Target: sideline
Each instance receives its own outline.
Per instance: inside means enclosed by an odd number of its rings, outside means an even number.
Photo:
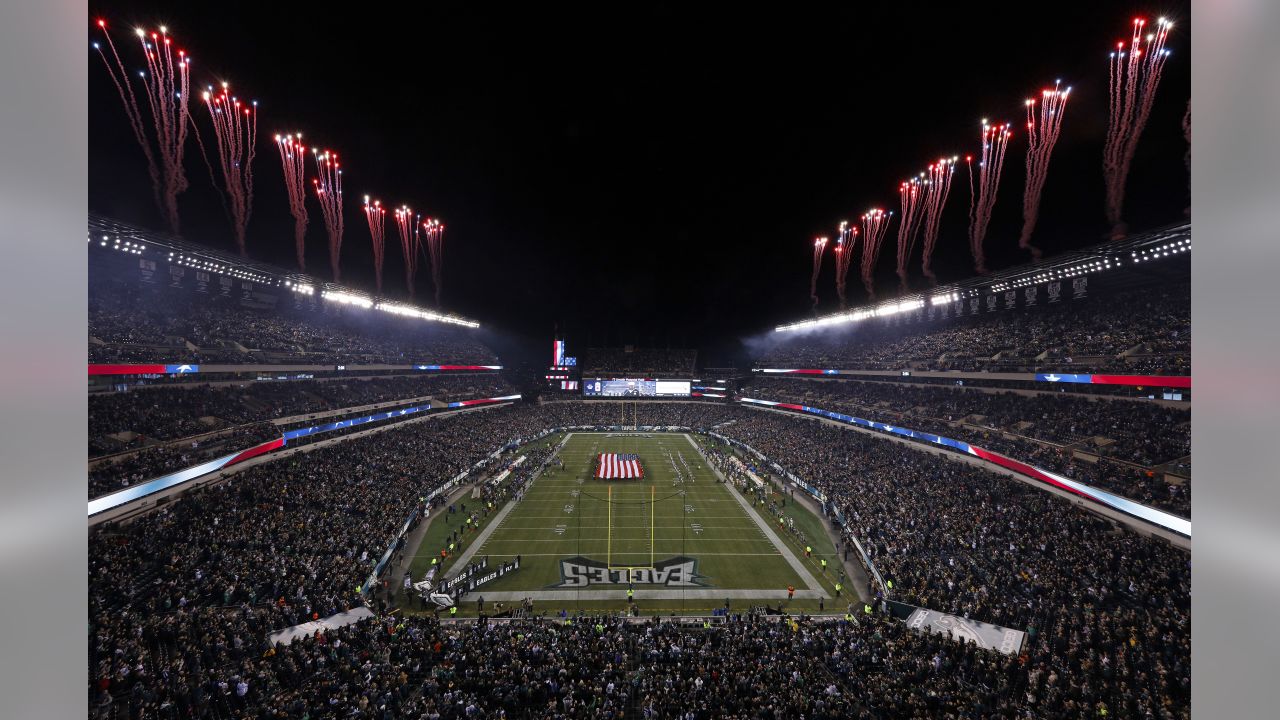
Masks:
[[[828,598],[832,597],[793,553],[788,545],[780,539],[770,525],[762,519],[745,499],[707,458],[688,433],[683,433],[685,439],[691,444],[707,466],[725,484],[725,489],[741,506],[746,514],[755,522],[762,532],[778,549],[783,557],[801,578],[810,591],[817,593],[814,597]]]

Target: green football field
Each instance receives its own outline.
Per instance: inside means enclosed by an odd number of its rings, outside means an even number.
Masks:
[[[461,560],[488,557],[490,567],[520,555],[521,569],[483,586],[474,593],[492,601],[517,601],[525,596],[541,601],[612,606],[624,603],[628,587],[642,605],[672,605],[672,601],[693,601],[694,605],[714,607],[731,598],[737,607],[755,602],[785,602],[789,585],[796,587],[796,603],[816,606],[818,598],[829,598],[831,579],[772,527],[765,508],[752,508],[750,497],[717,480],[687,433],[571,433],[558,453],[564,468],[549,464],[523,497],[492,518]],[[643,479],[595,479],[595,459],[602,453],[637,454],[644,471]]]

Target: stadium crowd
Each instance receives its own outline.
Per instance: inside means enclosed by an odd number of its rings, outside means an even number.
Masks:
[[[848,519],[879,571],[893,586],[894,599],[1010,627],[1032,628],[1033,643],[1015,671],[1026,674],[1028,687],[1052,674],[1060,678],[1056,688],[1029,692],[1023,702],[1039,716],[1081,716],[1080,707],[1131,717],[1185,717],[1189,690],[1190,559],[1186,553],[1077,510],[1063,500],[1010,479],[939,456],[902,450],[892,441],[776,413],[764,412],[722,427],[722,434],[751,446],[827,493]]]
[[[149,446],[141,450],[91,462],[88,477],[89,497],[92,498],[120,490],[135,484],[202,463],[215,458],[248,449],[281,436],[280,428],[270,423],[260,421],[192,439],[186,439]]]
[[[708,403],[641,403],[640,423],[710,428],[750,445],[827,492],[849,520],[898,600],[1028,630],[1031,643],[1015,658],[918,633],[879,616],[855,614],[841,622],[780,624],[740,618],[710,630],[589,616],[561,626],[541,621],[443,626],[432,618],[392,615],[272,648],[269,633],[362,604],[361,585],[404,521],[430,491],[497,449],[533,437],[551,425],[613,425],[617,416],[612,403],[562,402],[481,411],[394,428],[254,467],[124,526],[97,529],[90,535],[90,705],[100,717],[651,717],[1123,717],[1184,718],[1189,712],[1189,556],[1111,525],[1018,482],[878,439],[796,417]]]
[[[406,364],[411,363],[497,365],[496,356],[466,328],[333,304],[323,304],[316,310],[248,307],[232,298],[198,296],[190,293],[98,279],[91,282],[89,298],[89,363],[145,362],[182,363],[215,363]]]
[[[251,382],[233,385],[158,386],[119,393],[89,395],[89,435],[92,442],[108,435],[129,432],[153,439],[168,440],[204,433],[229,426],[429,396],[444,401],[490,397],[507,394],[510,388],[498,374],[447,376],[393,376],[329,380]]]
[[[690,378],[695,376],[697,351],[689,349],[599,348],[589,348],[582,360],[582,376],[607,375],[639,377]]]
[[[1148,401],[1095,399],[1064,393],[1019,394],[929,385],[875,382],[758,378],[739,392],[746,397],[794,402],[963,440],[1119,493],[1148,504],[1190,515],[1190,481],[1165,481],[1163,473],[1153,469],[1190,455],[1190,409],[1164,406]],[[1075,450],[1099,457],[1097,462],[1075,458]]]
[[[819,332],[773,333],[755,361],[758,367],[785,368],[903,369],[1012,372],[1102,372],[1181,375],[1190,374],[1190,287],[1188,283],[1160,289],[1147,288],[1017,311],[1000,311],[932,321],[905,322],[901,315],[838,326]]]

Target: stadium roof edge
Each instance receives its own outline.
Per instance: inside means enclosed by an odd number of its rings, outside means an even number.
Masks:
[[[1191,238],[1191,222],[1183,222],[1162,227],[1118,241],[1110,241],[1057,255],[1052,258],[1019,265],[984,276],[979,276],[935,287],[925,291],[904,294],[890,299],[855,306],[845,311],[776,326],[772,330],[778,332],[807,329],[923,307],[927,303],[946,302],[1024,287],[1050,281],[1081,276],[1107,269],[1136,266],[1162,253],[1167,256],[1171,252],[1190,252]]]
[[[379,309],[396,314],[418,317],[422,319],[478,329],[480,323],[459,316],[418,307],[406,302],[379,296],[359,289],[320,279],[296,270],[290,270],[201,245],[168,234],[148,230],[100,215],[88,213],[88,240],[103,242],[112,237],[117,245],[119,241],[135,242],[146,251],[134,251],[149,259],[171,262],[174,254],[189,259],[198,267],[202,265],[226,269],[212,272],[248,279],[279,287],[306,288],[311,295],[318,290],[322,298]]]

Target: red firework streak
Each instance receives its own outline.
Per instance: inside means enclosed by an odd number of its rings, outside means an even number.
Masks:
[[[421,224],[426,236],[426,247],[430,257],[433,282],[435,290],[435,301],[437,309],[441,307],[443,247],[443,238],[445,226],[439,219],[429,218]]]
[[[97,25],[102,31],[113,58],[108,60],[99,43],[94,43],[119,93],[135,137],[144,152],[153,186],[153,195],[160,212],[164,214],[173,233],[178,234],[180,227],[176,197],[188,188],[183,162],[189,115],[189,75],[191,60],[183,50],[177,50],[175,55],[165,27],[149,34],[140,28],[135,31],[142,47],[147,69],[138,72],[150,110],[155,138],[155,150],[145,129],[140,105],[128,79],[129,74],[119,56],[103,21],[98,19]]]
[[[810,291],[810,296],[815,314],[819,301],[816,291],[816,286],[821,267],[823,260],[823,253],[829,239],[825,237],[815,238],[813,245],[813,258]],[[846,223],[841,223],[842,230]]]
[[[372,245],[375,264],[375,271],[377,294],[382,295],[382,282],[385,251],[385,211],[376,199],[370,204],[370,197],[366,195],[364,199],[364,210],[371,234]]]
[[[313,147],[313,155],[317,168],[317,178],[313,180],[328,235],[331,268],[335,282],[340,282],[340,254],[343,237],[342,190],[342,173],[337,154],[328,150],[322,151]]]
[[[922,264],[922,273],[931,283],[936,284],[937,280],[931,269],[930,262],[938,238],[942,216],[949,194],[951,182],[958,156],[943,158],[928,167],[927,193],[925,201],[923,227],[924,231],[924,242]]]
[[[975,263],[975,271],[981,274],[987,273],[983,244],[997,195],[1005,155],[1012,132],[1008,123],[992,126],[984,119],[982,123],[982,144],[978,190],[975,200],[971,156],[965,156],[969,167],[971,198],[969,240]]]
[[[864,285],[871,300],[875,298],[873,275],[880,248],[889,226],[893,213],[874,208],[861,216],[863,231],[863,250],[861,268]]]
[[[834,248],[836,267],[836,288],[841,310],[847,309],[847,276],[856,248],[856,242],[858,235],[857,227],[850,227],[846,222],[842,222],[838,230],[836,247]]]
[[[1136,146],[1148,120],[1164,64],[1170,53],[1165,46],[1172,23],[1164,18],[1158,18],[1156,31],[1143,36],[1146,20],[1138,17],[1133,22],[1133,31],[1127,53],[1123,42],[1118,43],[1115,51],[1110,54],[1109,88],[1110,108],[1108,133],[1104,150],[1104,172],[1106,179],[1106,202],[1107,220],[1113,224],[1113,236],[1122,236],[1124,232],[1122,217],[1125,186]]]
[[[308,223],[308,216],[305,204],[305,147],[302,143],[302,133],[278,135],[274,138],[281,157],[284,177],[291,213],[295,221],[295,248],[299,269],[305,270],[305,236]]]
[[[1019,241],[1019,247],[1030,251],[1034,259],[1040,259],[1041,251],[1029,243],[1037,222],[1040,202],[1047,175],[1051,154],[1059,136],[1066,104],[1071,88],[1061,89],[1060,79],[1053,89],[1043,89],[1038,122],[1036,116],[1036,100],[1026,99],[1028,143],[1026,162],[1026,179],[1023,214],[1024,222]]]
[[[228,93],[228,84],[223,82],[221,94],[214,94],[212,86],[203,93],[203,99],[211,117],[218,147],[218,156],[224,182],[237,247],[241,256],[246,256],[246,234],[247,224],[252,213],[253,187],[252,165],[256,152],[257,102],[243,103]]]
[[[907,276],[907,264],[912,251],[922,218],[923,194],[927,192],[925,174],[921,174],[901,183],[899,187],[902,213],[897,242],[897,267],[896,271],[900,281],[900,287],[903,292],[908,291]]]
[[[395,218],[401,241],[405,264],[405,276],[410,298],[416,297],[415,281],[418,259],[418,252],[420,241],[416,225],[416,218],[409,206],[402,206],[394,211]]]

